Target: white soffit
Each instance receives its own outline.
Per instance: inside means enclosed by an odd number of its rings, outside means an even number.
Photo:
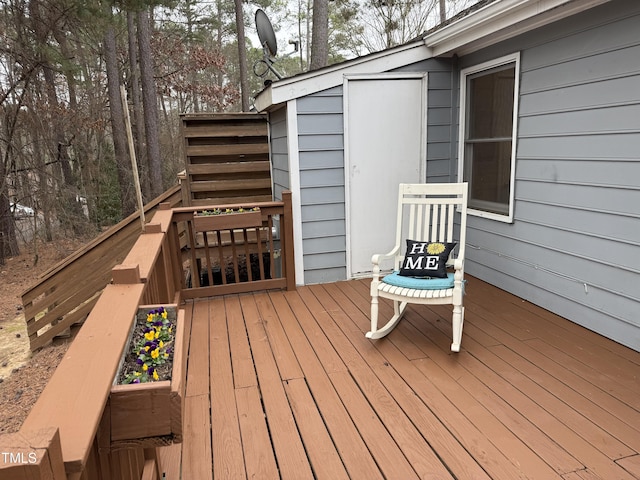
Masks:
[[[498,0],[424,37],[425,44],[432,49],[433,56],[450,55],[454,53],[461,56],[510,38],[534,29],[581,12],[593,7],[609,2],[611,0]]]
[[[432,57],[429,49],[425,47],[422,40],[412,43],[378,52],[341,63],[274,82],[259,93],[255,100],[255,106],[258,112],[269,110],[276,105],[334,87],[342,84],[345,75],[378,73],[385,72],[427,59]]]

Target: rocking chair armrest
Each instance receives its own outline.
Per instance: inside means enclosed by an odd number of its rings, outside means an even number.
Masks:
[[[392,258],[396,255],[399,250],[399,246],[395,246],[394,249],[387,253],[383,254],[374,254],[371,259],[372,264],[379,267],[381,260],[385,259]]]
[[[396,256],[400,248],[398,245],[394,249],[387,253],[383,254],[374,254],[371,259],[373,266],[372,272],[373,274],[373,278],[374,282],[379,281],[380,275],[380,263],[382,260],[392,258]]]

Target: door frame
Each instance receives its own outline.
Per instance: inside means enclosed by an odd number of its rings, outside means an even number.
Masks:
[[[351,249],[351,185],[350,174],[352,161],[351,157],[349,137],[349,85],[350,81],[383,80],[399,80],[416,79],[421,80],[421,104],[420,153],[420,180],[426,183],[427,173],[427,148],[428,72],[385,72],[384,73],[362,74],[348,74],[343,77],[343,113],[344,157],[345,209],[346,259],[346,269],[347,279],[367,277],[367,273],[354,274],[352,266]],[[397,200],[397,191],[393,191],[390,200],[395,204]]]

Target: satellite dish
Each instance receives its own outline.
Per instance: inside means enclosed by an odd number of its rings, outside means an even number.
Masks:
[[[277,55],[277,43],[275,33],[271,23],[264,10],[258,9],[255,15],[255,20],[258,37],[264,50],[273,58]]]
[[[274,30],[270,21],[266,14],[262,9],[257,9],[255,17],[256,28],[261,45],[263,48],[263,58],[254,63],[254,73],[258,76],[264,79],[270,70],[279,80],[283,78],[273,67],[275,57],[277,53],[277,43]]]

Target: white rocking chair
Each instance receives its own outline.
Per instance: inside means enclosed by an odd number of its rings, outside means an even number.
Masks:
[[[407,303],[426,304],[453,304],[452,326],[453,334],[452,351],[459,353],[462,335],[464,316],[463,298],[464,290],[464,259],[465,249],[468,183],[446,183],[444,184],[400,184],[395,247],[388,254],[376,254],[372,256],[373,270],[373,279],[371,285],[371,331],[366,334],[367,338],[374,339],[385,337],[398,323],[404,314]],[[458,243],[450,257],[447,266],[453,266],[454,273],[448,273],[446,278],[418,278],[407,276],[399,276],[398,272],[404,259],[406,244],[408,239],[420,242]],[[378,307],[379,297],[391,299],[394,305],[394,315],[382,328],[378,328]],[[394,258],[394,273],[381,278],[381,261]]]

